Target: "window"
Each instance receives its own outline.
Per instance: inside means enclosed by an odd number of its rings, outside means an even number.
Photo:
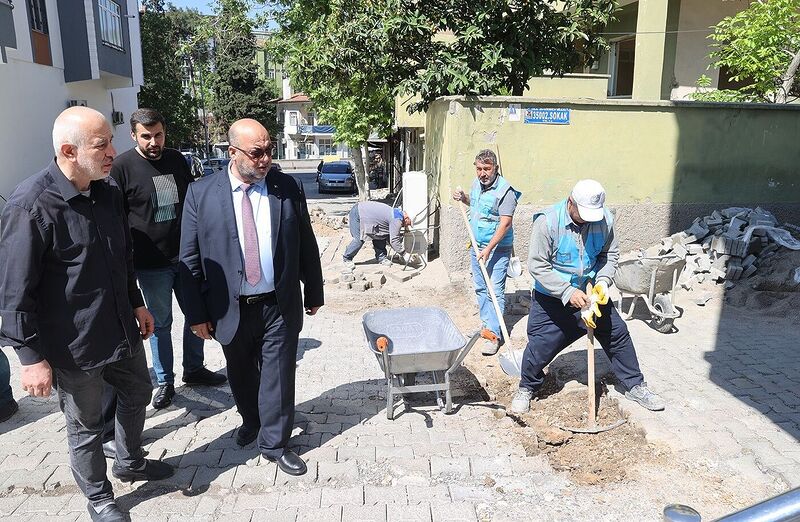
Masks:
[[[31,29],[44,34],[49,34],[45,4],[45,0],[29,0],[27,1],[30,19],[30,25]]]
[[[289,125],[293,127],[297,126],[298,124],[298,113],[294,111],[290,111],[289,114]]]
[[[99,0],[100,26],[101,39],[103,43],[120,50],[124,50],[123,41],[123,35],[121,19],[120,5],[112,0]]]
[[[45,2],[45,0],[28,0],[27,3],[30,27],[33,61],[38,64],[52,66],[52,60],[49,42],[49,32]]]
[[[336,144],[332,143],[332,139],[323,139],[318,139],[318,148],[320,156],[332,155],[336,155],[337,151]]]
[[[312,153],[312,149],[313,143],[300,142],[298,146],[298,159],[306,159],[310,157]]]

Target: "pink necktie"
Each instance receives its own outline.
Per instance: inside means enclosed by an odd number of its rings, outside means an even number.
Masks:
[[[240,187],[243,192],[242,207],[242,217],[244,237],[244,252],[246,281],[252,286],[257,285],[261,279],[261,273],[259,247],[252,205],[248,192],[252,185],[244,183]]]

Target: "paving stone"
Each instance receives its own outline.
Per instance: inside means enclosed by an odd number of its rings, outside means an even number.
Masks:
[[[278,501],[278,509],[281,509],[295,507],[300,509],[319,508],[321,504],[321,488],[316,488],[306,491],[283,491]]]
[[[497,457],[470,457],[471,471],[474,477],[481,477],[485,475],[494,476],[511,475],[513,472],[511,458],[507,456],[499,456]]]
[[[195,466],[217,466],[219,463],[223,453],[223,450],[212,450],[210,449],[202,452],[194,451],[196,452],[191,452],[183,456],[180,460],[180,467]]]
[[[446,443],[433,443],[429,444],[420,444],[413,447],[415,457],[429,457],[436,456],[441,458],[443,457],[451,457],[450,445]]]
[[[385,504],[395,505],[396,504],[403,505],[407,504],[406,486],[385,487],[366,484],[364,487],[364,504],[368,506],[372,505]],[[387,508],[391,511],[393,506]]]
[[[201,466],[196,468],[196,472],[192,478],[190,489],[194,491],[203,491],[212,486],[227,488],[231,488],[236,472],[236,467],[231,467],[225,468]]]
[[[431,464],[431,475],[433,476],[441,474],[451,474],[470,475],[470,465],[469,458],[465,457],[451,458],[453,457],[446,457],[432,456],[430,460]]]
[[[345,522],[386,522],[387,518],[387,506],[384,504],[375,504],[377,505],[365,506],[361,506],[347,505],[343,506],[342,521]]]
[[[297,520],[301,521],[328,522],[338,522],[342,521],[342,506],[331,506],[326,508],[314,509],[307,507],[298,509]]]
[[[323,483],[330,481],[352,481],[357,479],[359,475],[358,467],[355,460],[349,460],[344,462],[319,462],[318,473],[318,482]]]
[[[237,489],[246,486],[252,486],[257,487],[270,486],[274,485],[277,471],[277,464],[266,461],[257,466],[237,466],[235,469],[235,475],[233,479],[232,486]]]
[[[297,520],[297,508],[290,508],[276,511],[257,510],[253,512],[251,522],[295,522]]]
[[[364,487],[360,485],[358,486],[341,488],[327,487],[323,487],[321,495],[321,506],[326,507],[334,505],[339,505],[364,506]]]
[[[234,512],[266,510],[271,511],[278,509],[281,494],[276,492],[271,493],[259,494],[239,494],[235,503]]]
[[[423,486],[410,485],[406,486],[408,502],[410,504],[427,504],[434,501],[449,502],[451,499],[450,492],[447,486],[441,485],[427,485]]]
[[[70,500],[70,496],[48,496],[30,495],[22,503],[18,505],[14,512],[18,514],[36,514],[38,519],[43,515],[54,516],[58,514]]]
[[[22,494],[20,495],[16,495],[0,496],[0,516],[7,517],[11,516],[19,506],[27,500],[29,495]]]
[[[375,449],[375,456],[376,460],[400,458],[414,458],[414,453],[412,446],[401,446],[397,447],[391,446],[377,446]]]
[[[477,515],[474,507],[471,503],[457,502],[451,503],[436,503],[431,505],[432,517],[432,522],[477,522]]]
[[[410,505],[396,506],[387,506],[387,522],[431,522],[431,507],[429,503],[424,502]]]
[[[342,462],[350,460],[375,461],[376,455],[376,448],[373,446],[366,447],[358,446],[339,446],[337,453],[337,461]]]

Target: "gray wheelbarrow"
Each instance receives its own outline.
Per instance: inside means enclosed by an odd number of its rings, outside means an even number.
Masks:
[[[623,297],[632,296],[630,308],[627,312],[622,311],[622,304],[620,300],[619,313],[626,321],[632,317],[639,297],[644,300],[652,318],[651,324],[654,329],[665,334],[672,330],[674,319],[680,316],[675,306],[675,289],[678,279],[686,264],[684,259],[674,255],[653,257],[645,257],[619,262],[615,277],[614,283],[620,291]]]
[[[362,322],[368,346],[375,355],[385,375],[387,387],[386,400],[386,416],[391,420],[394,416],[394,395],[425,392],[435,392],[438,406],[448,414],[452,412],[451,375],[459,366],[479,337],[478,333],[468,340],[461,334],[447,314],[441,309],[428,307],[381,310],[365,313]],[[434,384],[416,384],[416,373],[431,372]],[[440,392],[444,392],[444,400]]]

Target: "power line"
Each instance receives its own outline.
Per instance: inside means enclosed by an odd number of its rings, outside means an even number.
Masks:
[[[697,30],[686,30],[664,31],[647,31],[625,32],[601,32],[595,34],[608,36],[615,35],[625,36],[628,35],[653,34],[668,34],[691,33],[709,33],[713,32],[713,29],[699,29]]]

